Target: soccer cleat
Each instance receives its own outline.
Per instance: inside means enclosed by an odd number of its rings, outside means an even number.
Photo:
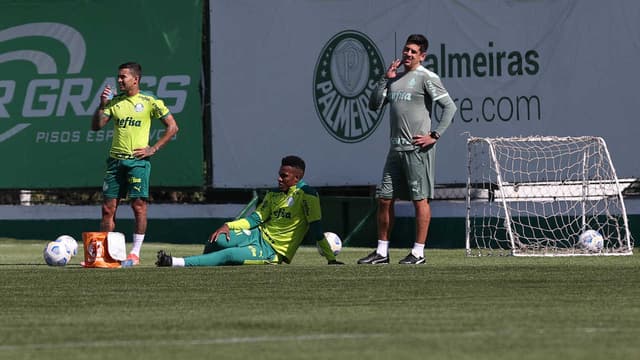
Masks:
[[[360,264],[388,264],[389,262],[389,256],[383,256],[378,254],[377,251],[373,251],[372,253],[363,258],[359,259],[357,263]]]
[[[164,250],[160,250],[157,254],[157,260],[155,264],[159,267],[168,267],[172,266],[172,256],[165,253]]]
[[[136,255],[132,253],[130,253],[125,260],[121,262],[121,267],[132,267],[138,265],[140,261],[139,256]]]
[[[412,254],[414,253],[409,253],[406,257],[399,261],[399,264],[424,264],[427,260],[423,257],[417,257]]]

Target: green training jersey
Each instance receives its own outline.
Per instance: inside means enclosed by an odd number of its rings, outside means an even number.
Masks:
[[[316,190],[300,180],[297,185],[290,188],[288,192],[276,191],[271,191],[266,194],[263,201],[245,221],[227,223],[231,229],[235,229],[258,226],[264,238],[283,259],[285,263],[290,263],[312,223],[319,224],[321,219],[321,210],[319,198]],[[319,234],[312,234],[315,240],[323,239],[322,226],[317,226],[313,228]]]
[[[108,102],[104,110],[104,116],[108,117],[114,124],[114,131],[110,155],[114,157],[133,154],[134,149],[144,148],[148,146],[150,128],[152,119],[163,119],[171,113],[162,100],[158,99],[152,94],[145,92],[139,92],[138,94],[131,96],[124,94],[117,95]]]

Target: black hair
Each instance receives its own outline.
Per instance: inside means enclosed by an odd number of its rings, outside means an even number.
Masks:
[[[291,167],[300,169],[303,173],[305,170],[305,163],[303,159],[297,156],[291,155],[283,157],[281,162],[281,166],[291,166]]]
[[[140,78],[141,78],[142,74],[142,67],[139,63],[133,62],[128,62],[121,64],[118,68],[118,70],[125,69],[125,68],[130,70],[133,76]]]
[[[420,34],[412,34],[407,38],[406,43],[409,44],[414,44],[419,46],[422,53],[424,53],[427,51],[429,44],[428,40],[424,35]]]

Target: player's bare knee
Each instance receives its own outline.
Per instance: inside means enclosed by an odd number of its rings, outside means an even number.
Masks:
[[[379,198],[378,201],[378,206],[385,209],[390,208],[393,204],[393,199],[389,199]]]
[[[116,204],[108,203],[103,203],[102,206],[102,213],[103,217],[107,217],[112,218],[115,214],[117,208]]]
[[[140,214],[146,213],[147,205],[145,200],[138,198],[136,199],[135,199],[131,202],[131,206],[134,212]]]

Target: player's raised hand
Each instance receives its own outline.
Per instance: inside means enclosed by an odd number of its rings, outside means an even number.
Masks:
[[[101,92],[100,100],[102,107],[106,106],[110,99],[112,99],[114,95],[114,91],[111,89],[110,85],[107,85],[104,89],[102,93]]]
[[[402,62],[398,59],[395,59],[390,65],[386,73],[386,78],[391,79],[396,77],[397,75],[397,70],[401,63]]]
[[[227,224],[225,223],[213,233],[212,234],[209,239],[209,242],[212,243],[216,242],[219,235],[224,234],[225,234],[227,241],[229,241],[229,234],[230,230]]]

